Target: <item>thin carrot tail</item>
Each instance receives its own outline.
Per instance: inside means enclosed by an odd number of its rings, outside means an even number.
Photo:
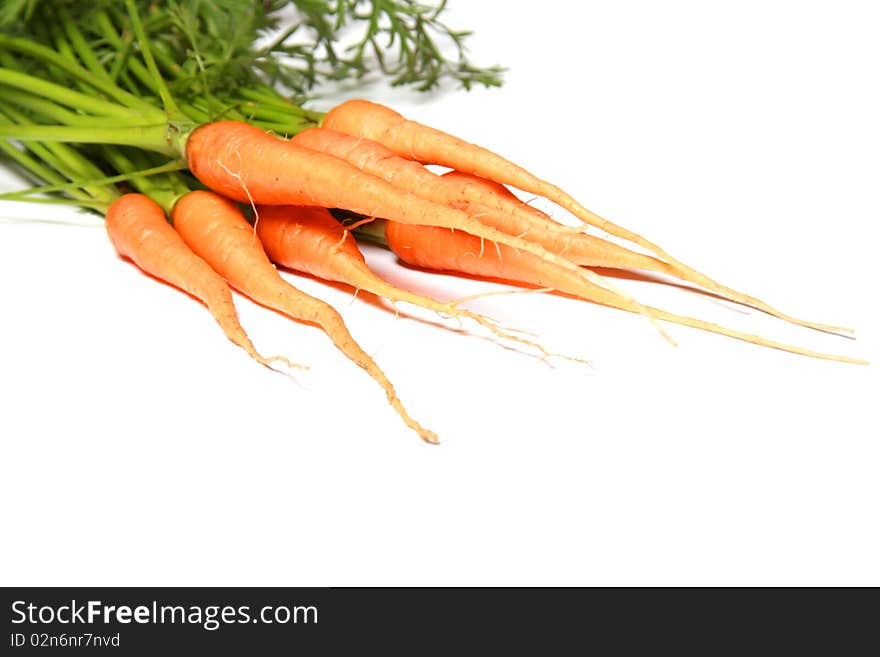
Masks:
[[[260,206],[258,210],[261,219],[254,225],[267,254],[277,264],[308,272],[324,279],[338,281],[354,287],[356,291],[362,289],[395,302],[399,301],[428,309],[446,319],[453,318],[461,324],[463,319],[468,319],[490,330],[496,337],[516,342],[539,350],[546,358],[553,355],[538,343],[504,331],[488,318],[480,314],[459,308],[455,302],[445,302],[401,288],[386,281],[370,269],[351,234],[352,230],[360,226],[362,230],[370,230],[366,226],[375,221],[371,216],[344,227],[325,209],[313,207],[283,206]],[[313,239],[320,245],[319,250],[303,248]],[[382,222],[377,222],[378,234],[383,233]]]
[[[551,251],[565,257],[582,266],[622,269],[637,269],[668,272],[668,264],[654,257],[635,251],[595,236],[584,234],[583,224],[575,226],[560,223],[541,210],[522,200],[503,184],[472,174],[453,169],[440,176],[441,181],[448,181],[460,195],[462,208],[474,217],[511,233],[520,232],[521,237],[541,243]],[[516,231],[505,228],[506,223],[498,223],[492,219],[497,216],[508,217],[515,220],[510,226],[517,226]],[[487,205],[487,198],[497,205]]]
[[[663,252],[658,252],[658,256],[667,258],[665,273],[695,284],[740,304],[754,308],[789,323],[818,331],[835,334],[846,334],[850,335],[855,332],[852,328],[821,323],[801,319],[781,311],[759,299],[719,283],[698,271],[674,261]]]
[[[584,224],[598,228],[613,236],[627,240],[652,252],[660,259],[644,260],[642,264],[647,268],[665,273],[700,286],[738,303],[755,308],[792,324],[828,333],[854,333],[851,328],[804,320],[783,312],[757,298],[720,283],[675,258],[657,244],[599,215],[583,206],[569,194],[557,186],[540,179],[523,169],[504,160],[515,172],[510,178],[494,181],[521,187],[527,191],[538,194],[556,203],[573,215]],[[487,175],[488,171],[474,172],[478,175]],[[574,227],[573,230],[582,231],[582,228]],[[492,153],[495,158],[500,157]]]
[[[581,268],[565,258],[551,252],[544,247],[520,237],[508,235],[494,228],[480,224],[480,231],[474,230],[468,232],[483,239],[490,239],[495,248],[499,250],[499,243],[507,246],[515,251],[525,251],[572,274],[578,275],[587,282],[604,289],[631,303],[638,313],[644,316],[660,334],[665,340],[674,346],[675,342],[652,315],[651,311],[626,292],[621,289],[606,278],[588,269]],[[438,222],[432,225],[456,229],[447,223]]]
[[[354,340],[338,312],[327,304],[301,291],[283,279],[270,261],[252,228],[234,203],[216,193],[204,191],[193,191],[178,201],[173,212],[174,225],[185,242],[205,259],[228,282],[258,303],[278,311],[293,319],[320,326],[340,351],[372,376],[384,389],[390,403],[408,427],[416,431],[423,440],[433,443],[437,442],[436,434],[424,428],[409,415],[398,398],[395,389],[379,367]]]
[[[506,331],[500,327],[496,321],[486,316],[460,307],[462,303],[478,298],[483,295],[473,295],[466,298],[443,302],[411,292],[388,283],[370,272],[371,276],[364,276],[359,283],[359,287],[377,295],[393,300],[400,301],[431,310],[441,315],[458,319],[462,317],[470,320],[485,328],[498,338],[518,343],[538,351],[546,359],[555,357],[578,362],[586,363],[587,361],[574,357],[549,351],[541,344]]]
[[[517,342],[539,351],[544,359],[558,358],[584,364],[590,364],[589,360],[547,350],[542,344],[508,332],[515,329],[503,330],[496,321],[483,315],[481,315],[457,308],[460,304],[494,294],[488,293],[471,295],[451,301],[446,303],[458,312],[472,319],[489,330],[499,338]],[[532,290],[517,290],[511,292],[529,292]]]
[[[348,240],[353,238],[351,231],[358,227],[362,227],[375,221],[371,216],[342,228],[334,221],[335,226],[341,233],[339,241],[330,249],[330,256],[339,255],[334,279],[349,284],[357,290],[362,289],[392,301],[399,301],[428,309],[445,318],[450,317],[461,322],[461,318],[466,318],[490,330],[496,337],[520,343],[540,351],[545,359],[554,356],[562,356],[548,351],[540,344],[502,330],[497,324],[484,315],[460,308],[456,301],[445,302],[398,287],[384,280],[369,268],[359,251],[355,239],[353,249]]]
[[[867,365],[868,361],[861,359],[842,355],[830,354],[806,349],[772,340],[756,335],[733,330],[713,323],[664,311],[656,308],[649,307],[658,319],[722,335],[750,343],[771,348],[814,358],[853,364]]]
[[[272,369],[272,363],[280,363],[291,369],[309,370],[309,366],[294,362],[283,356],[263,356],[257,350],[239,322],[233,307],[231,311],[225,304],[219,305],[213,301],[206,304],[209,311],[215,317],[229,340],[242,349],[253,359],[265,367]],[[220,322],[220,317],[229,317],[232,321],[225,319]]]
[[[567,259],[550,251],[540,244],[528,240],[521,237],[508,234],[493,227],[481,223],[465,213],[461,213],[469,222],[466,228],[452,221],[445,215],[436,215],[423,222],[396,222],[414,225],[431,226],[463,231],[480,238],[482,250],[487,239],[497,251],[503,245],[517,252],[524,251],[594,285],[605,289],[626,300],[639,310],[636,311],[645,317],[667,342],[675,346],[675,342],[656,320],[648,309],[640,304],[637,300],[607,279],[588,269],[584,269]]]
[[[708,276],[676,259],[657,244],[604,218],[582,206],[560,189],[546,182],[556,193],[563,194],[569,203],[561,205],[585,223],[592,225],[614,236],[625,239],[653,252],[661,259],[665,261],[666,273],[695,284],[726,297],[731,300],[762,311],[792,324],[828,333],[854,333],[851,328],[804,320],[783,312],[757,298],[717,282]]]
[[[743,332],[721,326],[717,324],[702,320],[669,312],[652,306],[647,306],[653,316],[662,321],[686,326],[721,335],[753,344],[814,358],[854,364],[867,365],[867,360],[842,355],[819,352],[768,339],[758,335]],[[599,290],[589,296],[590,300],[608,306],[632,312],[638,311],[623,300],[610,297],[603,290]]]
[[[499,338],[519,343],[539,351],[544,359],[558,358],[585,364],[589,364],[588,360],[548,350],[542,344],[514,334],[502,328],[497,321],[483,315],[459,308],[459,304],[464,302],[464,299],[458,299],[446,303],[452,308],[452,312],[457,312],[481,325]],[[482,295],[471,295],[467,300],[478,298]]]
[[[351,335],[341,316],[332,306],[303,292],[289,284],[278,276],[277,280],[254,282],[248,293],[257,301],[289,316],[294,319],[315,324],[321,327],[337,348],[354,363],[366,371],[384,390],[389,403],[399,415],[407,427],[413,430],[427,443],[435,444],[439,442],[437,434],[425,428],[410,416],[400,400],[393,385],[376,363],[358,344]]]
[[[413,430],[426,442],[432,444],[440,443],[437,434],[425,428],[409,415],[399,398],[393,385],[376,363],[355,341],[338,312],[326,303],[300,292],[298,303],[309,309],[304,314],[305,318],[318,324],[333,341],[337,348],[351,360],[367,372],[385,391],[388,402],[396,411],[406,425]]]
[[[375,140],[403,156],[425,163],[442,165],[540,195],[561,206],[584,223],[598,228],[617,237],[628,240],[650,251],[669,264],[674,275],[727,297],[732,300],[756,308],[790,323],[821,331],[835,333],[853,333],[852,329],[799,319],[776,309],[761,300],[721,284],[674,258],[658,245],[637,234],[614,223],[587,209],[561,188],[536,176],[527,170],[491,151],[438,130],[406,119],[395,111],[376,103],[355,99],[339,104],[324,117],[323,126],[354,135]]]
[[[853,333],[850,328],[804,320],[783,312],[757,298],[720,283],[675,258],[657,244],[605,218],[586,208],[566,192],[557,186],[540,179],[523,169],[516,167],[516,174],[507,180],[495,181],[499,184],[506,183],[516,186],[527,184],[526,190],[543,196],[561,206],[584,224],[598,228],[613,236],[627,240],[655,254],[658,258],[653,258],[627,250],[628,254],[639,258],[641,267],[651,270],[661,272],[700,286],[736,302],[762,311],[790,323],[812,329],[832,333]],[[584,228],[563,226],[563,233],[567,230],[582,232]],[[554,222],[548,217],[548,222]]]
[[[467,231],[484,239],[534,254],[567,270],[576,272],[597,285],[615,289],[616,293],[629,298],[626,294],[598,275],[552,253],[540,245],[485,225],[461,211],[423,199],[413,192],[404,192],[375,176],[364,173],[344,160],[279,139],[249,124],[235,121],[223,121],[201,126],[189,135],[186,143],[187,161],[194,176],[217,193],[238,201],[271,205],[299,205],[337,207],[369,216],[376,216],[384,212],[387,218],[403,223],[444,227]],[[251,178],[234,170],[252,158],[256,166],[264,161],[285,167],[283,181],[279,185],[277,176],[255,175]],[[340,184],[340,176],[345,176],[344,184]],[[310,172],[315,179],[309,181]]]
[[[476,253],[475,238],[436,229],[418,230],[389,221],[386,230],[387,243],[399,257],[412,264],[429,268],[459,271],[479,276],[498,277],[555,290],[592,302],[635,313],[641,313],[644,308],[602,287],[598,286],[572,275],[567,271],[552,267],[529,254],[516,255],[509,248],[503,261],[500,253],[485,259]],[[864,360],[847,356],[827,354],[777,342],[755,335],[733,330],[708,322],[676,314],[647,305],[647,310],[658,320],[697,328],[754,344],[812,357],[857,364],[865,364]],[[429,247],[444,247],[443,256],[436,255]]]
[[[658,245],[593,213],[582,206],[578,206],[582,212],[588,214],[592,220],[585,222],[619,238],[626,239],[654,253],[657,257],[641,254],[617,245],[613,246],[624,251],[627,258],[632,259],[633,267],[665,274],[699,286],[709,291],[746,306],[754,308],[789,323],[828,333],[854,333],[850,328],[804,320],[783,312],[759,299],[722,284],[674,258]]]
[[[266,359],[257,351],[239,321],[229,285],[205,260],[194,253],[167,221],[164,210],[153,200],[144,194],[128,193],[117,198],[106,211],[105,224],[108,236],[118,252],[131,260],[142,270],[189,293],[204,304],[229,340],[242,349],[252,358],[261,364],[268,366],[270,362],[281,361],[294,368],[305,368],[277,355]]]

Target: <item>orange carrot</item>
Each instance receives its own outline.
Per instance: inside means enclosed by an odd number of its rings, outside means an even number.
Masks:
[[[509,234],[525,238],[579,265],[664,271],[669,269],[666,263],[599,238],[567,230],[538,210],[521,202],[503,186],[485,179],[455,171],[439,176],[418,163],[400,156],[378,142],[345,134],[328,128],[309,128],[294,136],[291,141],[304,147],[341,158],[365,172],[378,177],[398,188],[412,190],[423,198],[463,211],[484,224]]]
[[[425,429],[408,414],[399,399],[392,384],[374,361],[354,340],[338,312],[326,303],[306,294],[282,279],[266,255],[253,230],[236,205],[213,192],[195,191],[187,194],[176,203],[172,215],[173,224],[185,242],[234,287],[258,303],[283,313],[295,320],[316,324],[321,327],[339,350],[376,380],[384,390],[390,403],[408,426],[427,442],[437,442],[437,435]]]
[[[186,292],[203,302],[221,327],[228,338],[261,364],[267,365],[273,361],[282,361],[291,367],[301,367],[281,357],[264,358],[256,350],[238,320],[229,286],[208,264],[188,247],[167,221],[163,209],[146,195],[132,193],[123,195],[111,204],[106,214],[106,230],[111,241],[118,253],[134,262],[141,270]]]
[[[608,306],[632,312],[640,312],[627,301],[588,281],[571,276],[568,272],[560,269],[529,254],[502,246],[496,251],[479,252],[479,240],[462,232],[454,232],[444,228],[412,226],[387,221],[385,228],[385,237],[392,251],[409,264],[428,269],[465,273],[477,276],[518,282],[555,290]],[[659,319],[716,333],[755,344],[813,357],[865,365],[865,361],[844,356],[825,354],[769,340],[756,335],[739,332],[704,321],[671,313],[649,306],[652,315]]]
[[[308,148],[339,157],[367,173],[374,175],[399,188],[415,190],[422,197],[463,211],[488,226],[532,241],[578,265],[623,269],[640,269],[659,272],[699,285],[705,280],[678,270],[662,260],[634,251],[597,237],[567,230],[538,209],[524,203],[502,184],[475,175],[454,170],[439,177],[417,162],[400,156],[380,143],[361,137],[356,137],[325,127],[307,129],[293,137],[292,141]],[[788,320],[789,316],[760,302],[751,305],[780,318]],[[750,299],[740,295],[734,300],[745,304]]]
[[[480,220],[504,231],[523,235],[527,238],[539,242],[549,250],[563,256],[581,266],[650,271],[660,272],[675,276],[675,271],[666,263],[656,258],[629,249],[604,239],[583,233],[557,230],[562,226],[540,210],[522,201],[502,184],[468,173],[452,170],[440,177],[457,187],[459,199],[457,206],[469,214],[479,213]],[[485,207],[493,207],[497,212],[487,213]]]
[[[343,209],[371,217],[381,217],[408,224],[441,226],[465,231],[496,244],[503,244],[532,253],[572,273],[626,296],[603,277],[578,266],[532,242],[485,225],[461,211],[425,200],[412,191],[403,191],[374,176],[365,173],[343,160],[276,137],[245,123],[234,121],[222,121],[199,126],[187,139],[186,156],[191,172],[204,184],[219,194],[238,201],[269,205],[307,205]]]
[[[435,129],[407,119],[389,108],[364,100],[351,100],[338,105],[325,116],[321,126],[355,136],[377,141],[398,154],[425,164],[442,165],[542,196],[564,208],[584,223],[601,229],[614,236],[628,240],[650,251],[665,261],[676,275],[733,300],[767,312],[789,322],[823,331],[852,333],[851,329],[801,320],[775,310],[763,301],[723,285],[674,258],[658,245],[588,210],[563,190],[493,152]]]
[[[340,282],[395,301],[405,302],[431,310],[444,316],[462,317],[475,321],[499,337],[518,342],[537,349],[546,357],[551,356],[541,345],[503,331],[487,318],[479,314],[459,308],[456,301],[443,302],[399,288],[386,282],[369,268],[354,238],[325,208],[305,206],[258,206],[255,228],[268,257],[276,264],[326,280]]]

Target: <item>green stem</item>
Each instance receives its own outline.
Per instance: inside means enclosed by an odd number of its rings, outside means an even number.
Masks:
[[[156,81],[143,64],[133,56],[133,53],[129,53],[127,60],[127,69],[124,73],[131,73],[136,81],[145,89],[152,93],[159,94],[159,89]]]
[[[70,44],[87,69],[96,75],[112,82],[112,80],[105,69],[98,60],[95,54],[69,13],[62,5],[58,8],[62,26]]]
[[[138,60],[131,58],[133,44],[130,36],[123,39],[117,32],[116,28],[108,16],[106,11],[102,10],[95,15],[95,24],[101,32],[103,39],[114,49],[113,64],[108,74],[111,80],[115,82],[119,80],[129,92],[135,93],[139,90],[137,85],[131,77],[127,68],[130,62],[140,64]]]
[[[64,125],[94,126],[99,123],[103,127],[117,126],[121,128],[131,125],[131,118],[120,119],[109,117],[103,117],[99,119],[95,117],[74,113],[47,99],[25,92],[12,89],[6,89],[3,96],[3,100],[12,103],[21,108],[29,110],[39,116]]]
[[[208,95],[197,99],[195,102],[211,113],[211,120],[227,119],[244,121],[246,119],[245,115],[241,113],[239,108],[235,105],[220,100],[213,96]]]
[[[0,49],[8,49],[34,57],[59,68],[75,78],[88,84],[115,100],[120,104],[136,112],[145,118],[164,119],[164,114],[152,105],[121,89],[111,81],[94,74],[59,54],[51,49],[27,39],[23,39],[0,34]]]
[[[107,128],[95,127],[27,125],[11,126],[0,126],[0,137],[17,139],[23,141],[64,142],[125,145],[155,151],[174,158],[182,157],[185,131],[174,128],[167,123],[152,125],[137,125],[124,128],[111,127]]]
[[[359,238],[364,238],[373,243],[386,247],[388,246],[387,239],[385,235],[385,228],[386,224],[385,220],[380,219],[376,219],[372,221],[358,226],[354,231]]]
[[[157,91],[162,101],[165,111],[170,115],[179,115],[180,111],[167,87],[164,79],[159,71],[152,53],[149,42],[140,19],[134,0],[126,0],[126,5],[135,35],[139,43],[141,52],[147,67],[156,85]]]
[[[188,103],[183,103],[181,106],[182,111],[190,118],[198,123],[207,123],[215,119],[208,111],[195,105]]]
[[[40,144],[39,146],[48,150],[57,161],[56,168],[70,180],[77,180],[99,176],[103,173],[98,169],[78,151],[66,144],[56,143]],[[94,198],[101,200],[112,200],[113,197],[106,186],[80,185],[81,189]]]
[[[64,144],[52,144],[46,145],[36,142],[28,145],[29,150],[41,161],[35,160],[19,150],[17,156],[4,149],[19,165],[25,168],[39,180],[57,180],[59,186],[70,185],[70,188],[62,190],[78,201],[109,203],[116,197],[111,187],[96,185],[86,185],[75,183],[63,183],[64,180],[77,179],[84,165],[80,155],[71,149],[63,151]],[[0,199],[9,200],[29,200],[35,192],[31,189],[1,194]],[[49,163],[62,175],[40,165],[40,161]]]
[[[53,171],[45,166],[26,152],[18,149],[9,142],[4,140],[0,140],[0,149],[10,158],[26,170],[33,176],[42,180],[52,182],[58,184],[64,184],[64,180],[57,172]],[[0,198],[21,193],[23,192],[8,192],[0,194]]]
[[[102,171],[78,151],[66,144],[56,143],[29,142],[25,145],[32,153],[51,166],[68,180],[99,177],[104,175]],[[6,103],[0,103],[0,113],[14,122],[16,128],[31,125],[27,118]],[[84,191],[96,198],[106,199],[107,191],[105,187],[90,187],[83,187]],[[3,119],[0,123],[8,125],[8,121]],[[45,178],[51,181],[58,178]]]
[[[16,148],[7,141],[0,141],[0,149],[12,160],[32,176],[39,180],[54,182],[58,184],[65,184],[63,177],[27,153]],[[27,195],[32,194],[32,189],[15,192],[8,192],[0,195],[0,199],[13,200],[28,200]],[[79,189],[66,190],[69,195],[78,201],[85,202],[93,202],[93,197]]]
[[[147,195],[160,205],[169,217],[176,202],[190,190],[178,173],[170,172],[164,175],[153,177],[147,177],[140,175],[131,176],[131,181],[138,191]],[[105,147],[103,150],[106,158],[118,170],[130,170],[141,168],[147,163],[146,154],[135,152],[125,153],[120,148]]]
[[[81,93],[60,85],[26,74],[4,68],[0,70],[0,84],[23,90],[49,99],[70,107],[103,116],[133,119],[141,118],[128,108],[96,97]],[[160,115],[159,121],[165,117]]]
[[[250,124],[263,130],[287,138],[289,138],[310,127],[315,127],[310,124],[302,124],[297,126],[288,122],[281,124],[258,120],[251,120]]]
[[[95,24],[106,42],[117,52],[111,69],[109,75],[112,80],[117,80],[124,69],[132,44],[130,39],[124,40],[120,37],[105,11],[101,10],[95,14]]]
[[[14,89],[5,89],[3,96],[3,100],[11,103],[22,109],[29,110],[42,118],[64,124],[75,124],[77,119],[88,118],[73,113],[53,102],[44,98],[25,92]]]
[[[266,57],[280,48],[288,38],[294,34],[301,26],[299,23],[294,23],[280,33],[274,40],[263,47],[255,55],[255,59]]]
[[[76,189],[101,185],[105,186],[127,181],[137,177],[146,177],[185,170],[187,165],[181,161],[173,160],[165,164],[123,174],[75,181],[67,181],[56,175],[53,184],[39,186],[19,191],[0,193],[0,199],[15,198],[19,196],[63,191],[68,193]],[[10,145],[6,142],[0,141],[0,148]],[[40,177],[47,180],[51,179],[41,175]],[[15,152],[22,153],[13,147],[12,147]]]
[[[281,111],[307,119],[317,125],[323,120],[325,113],[306,109],[301,107],[290,101],[283,96],[273,88],[268,86],[252,87],[253,88],[243,87],[237,91],[243,98],[270,105]]]
[[[303,117],[268,106],[258,101],[246,101],[239,109],[247,116],[266,120],[281,124],[286,123],[291,121],[298,126],[303,124]]]
[[[5,200],[58,205],[63,205],[89,208],[104,215],[112,202],[113,201],[101,201],[84,196],[67,199],[63,198],[48,198],[23,196],[19,198],[10,198]],[[39,219],[34,221],[40,222]]]
[[[230,104],[226,104],[210,94],[205,94],[200,97],[178,105],[185,115],[200,123],[221,119],[246,120],[265,129],[292,136],[308,127],[318,124],[323,114],[302,109],[289,101],[270,86],[260,84],[251,89],[247,89],[243,95],[249,96],[248,101],[242,102],[237,99]],[[149,50],[155,62],[164,68],[167,82],[181,84],[183,71],[161,40],[149,44]],[[139,59],[131,57],[127,63],[128,70],[149,89],[161,95],[168,87],[163,83],[161,87],[157,81],[162,81],[162,73],[148,71]],[[111,20],[105,12],[100,12],[98,20],[105,39],[117,50],[126,48]],[[237,109],[237,105],[246,105]]]
[[[137,80],[152,92],[157,93],[155,81],[143,63],[132,55],[132,48],[133,44],[130,38],[124,40],[117,32],[115,27],[105,11],[100,11],[96,17],[96,23],[101,31],[104,38],[117,52],[114,62],[114,66],[110,73],[113,78],[121,77],[134,87],[134,83],[127,73],[131,72]]]
[[[169,74],[173,78],[179,78],[182,72],[182,67],[178,63],[165,42],[158,41],[153,44],[152,51],[157,63],[163,67]]]
[[[69,41],[62,32],[59,26],[52,22],[50,28],[55,37],[55,47],[65,58],[75,62],[77,55]],[[130,91],[140,98],[143,94],[140,92],[140,88],[131,80],[127,70],[123,70],[121,75],[122,81]],[[101,70],[100,76],[115,82],[115,78],[111,78],[103,69],[100,63],[95,59],[94,66]],[[86,83],[79,81],[79,89],[90,95],[91,89]],[[86,52],[80,54],[81,59],[84,55],[87,59],[91,50],[87,44],[81,47]],[[124,63],[124,58],[120,57],[114,58]],[[133,63],[140,63],[136,60],[132,60]],[[145,71],[144,67],[141,64],[141,68]],[[148,79],[149,74],[145,74]]]

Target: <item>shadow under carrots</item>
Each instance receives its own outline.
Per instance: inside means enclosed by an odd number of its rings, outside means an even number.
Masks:
[[[279,272],[310,280],[338,291],[351,294],[351,302],[363,302],[386,313],[426,326],[483,341],[521,355],[535,358],[546,363],[550,368],[554,365],[540,354],[527,351],[524,346],[519,346],[514,342],[506,342],[496,336],[484,335],[468,328],[465,321],[454,318],[444,318],[440,315],[434,320],[412,314],[404,309],[410,304],[403,302],[393,303],[384,297],[363,289],[359,289],[355,298],[353,286],[336,281],[329,281],[313,275],[279,266]],[[318,324],[301,320],[294,320],[299,323],[321,328]],[[267,309],[289,320],[291,319],[282,312],[267,307]],[[399,284],[399,287],[415,292],[414,286],[405,287]],[[515,328],[507,328],[508,331],[517,332]]]

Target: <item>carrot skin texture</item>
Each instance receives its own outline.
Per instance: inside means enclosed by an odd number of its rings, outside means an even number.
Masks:
[[[324,208],[312,206],[261,206],[257,208],[256,231],[269,259],[276,264],[312,275],[318,278],[357,286],[356,280],[372,275],[355,241],[344,227]]]
[[[147,196],[140,194],[125,194],[117,199],[107,211],[105,225],[110,240],[119,254],[129,259],[143,271],[188,293],[205,304],[228,338],[261,364],[267,365],[268,361],[258,353],[239,322],[229,286],[207,263],[190,249],[168,222],[161,207]]]
[[[200,126],[187,138],[186,157],[191,172],[204,184],[221,195],[238,201],[267,205],[305,205],[340,208],[372,217],[380,217],[407,224],[441,226],[466,231],[487,240],[530,252],[610,289],[612,284],[589,270],[581,270],[578,266],[532,242],[485,225],[461,211],[423,199],[414,192],[401,190],[375,176],[366,174],[342,159],[321,153],[271,135],[256,127],[237,121],[221,121]]]
[[[456,206],[470,214],[480,213],[480,220],[504,231],[523,235],[528,239],[537,241],[550,251],[563,256],[581,266],[652,271],[675,275],[668,264],[651,256],[640,253],[592,235],[558,230],[561,226],[542,211],[523,202],[502,184],[475,175],[453,170],[442,175],[443,179],[455,183],[460,188],[459,199]],[[494,207],[514,220],[507,222],[497,222],[498,213],[487,213],[485,207]]]
[[[230,201],[214,193],[205,191],[192,191],[177,202],[172,214],[174,226],[185,242],[234,287],[258,303],[278,311],[296,320],[319,325],[339,350],[376,380],[382,387],[390,403],[408,426],[427,442],[437,443],[437,436],[410,417],[400,401],[393,386],[379,367],[352,337],[339,313],[329,305],[301,291],[281,278],[241,211]]]
[[[581,221],[645,248],[667,263],[672,274],[740,303],[756,308],[791,323],[822,331],[836,333],[851,333],[852,329],[803,320],[777,310],[763,301],[722,284],[676,259],[657,244],[590,211],[559,187],[539,178],[525,169],[491,151],[420,123],[408,120],[390,108],[365,100],[355,99],[339,104],[326,115],[321,125],[354,136],[378,141],[399,155],[422,163],[442,165],[542,196],[564,208]]]
[[[326,114],[321,126],[352,135],[378,141],[400,155],[425,164],[437,164],[543,196],[558,204],[583,221],[614,235],[641,245],[662,256],[663,251],[640,236],[596,215],[582,206],[560,188],[535,176],[523,168],[491,151],[433,128],[405,118],[397,112],[380,104],[360,99],[353,99],[339,104]]]
[[[468,174],[452,171],[441,176],[432,172],[417,162],[400,156],[390,149],[370,139],[354,137],[332,129],[321,127],[308,129],[294,136],[290,141],[304,147],[343,159],[364,172],[379,177],[395,187],[414,191],[423,198],[462,211],[486,225],[511,235],[521,236],[579,265],[588,266],[666,271],[669,267],[663,262],[590,235],[573,232],[518,199],[502,185]]]
[[[546,357],[555,356],[537,343],[501,330],[492,322],[481,315],[461,308],[454,301],[444,302],[399,288],[385,281],[369,268],[353,236],[324,208],[309,206],[258,206],[255,227],[258,237],[271,261],[292,270],[304,272],[321,279],[343,283],[395,301],[399,301],[426,308],[444,316],[467,318],[488,329],[499,338],[511,340],[538,350]]]
[[[570,275],[532,256],[503,246],[496,250],[487,250],[481,253],[479,240],[460,232],[454,232],[444,228],[412,226],[387,221],[385,231],[388,247],[405,262],[421,268],[465,273],[486,278],[501,279],[552,289],[607,306],[631,312],[641,312],[639,306],[605,289]],[[668,312],[658,308],[647,306],[654,318],[715,333],[754,344],[817,358],[857,364],[866,364],[864,360],[817,352],[769,340],[756,335],[736,331],[705,321]]]

